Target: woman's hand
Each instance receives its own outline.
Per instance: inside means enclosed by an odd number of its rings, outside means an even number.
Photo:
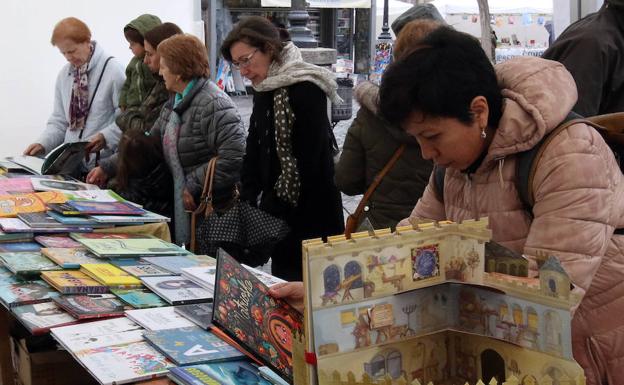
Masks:
[[[271,286],[269,290],[269,294],[275,298],[280,298],[286,301],[297,310],[302,313],[304,309],[303,301],[304,299],[304,291],[303,282],[284,282],[286,283],[281,283]]]
[[[108,179],[108,176],[101,167],[95,167],[87,174],[86,178],[86,182],[91,184],[95,184],[101,187],[104,187]]]
[[[183,194],[183,199],[184,209],[188,211],[194,211],[197,207],[193,197],[188,190],[188,189],[185,188]]]
[[[24,150],[23,155],[35,156],[37,155],[45,152],[45,148],[39,143],[34,143],[32,144],[31,144]]]
[[[88,153],[86,154],[91,153],[99,151],[102,149],[106,146],[106,140],[102,133],[99,133],[92,137],[89,143],[85,147],[85,151]]]

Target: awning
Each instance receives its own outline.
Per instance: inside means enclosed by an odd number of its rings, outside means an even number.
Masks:
[[[370,8],[371,4],[371,0],[306,0],[310,8]],[[264,7],[291,7],[291,0],[261,0],[261,5]]]

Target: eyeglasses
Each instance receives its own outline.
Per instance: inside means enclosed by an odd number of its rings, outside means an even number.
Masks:
[[[251,63],[251,61],[253,57],[258,50],[259,49],[254,49],[253,52],[252,52],[247,55],[240,58],[238,62],[232,61],[231,63],[233,68],[239,69],[248,67]]]

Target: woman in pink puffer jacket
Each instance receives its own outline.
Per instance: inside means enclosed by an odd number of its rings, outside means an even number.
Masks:
[[[440,28],[427,38],[421,49],[389,67],[384,76],[380,91],[380,110],[387,120],[400,126],[419,141],[424,158],[446,168],[443,203],[437,196],[432,179],[410,216],[410,221],[449,219],[455,221],[488,216],[494,240],[531,258],[541,252],[556,255],[583,296],[582,302],[575,312],[572,325],[574,357],[585,370],[588,384],[622,384],[624,380],[624,236],[614,235],[615,229],[624,228],[624,177],[610,149],[596,130],[582,123],[574,124],[559,133],[546,148],[538,164],[533,183],[535,202],[532,213],[526,211],[515,188],[517,153],[530,149],[565,119],[577,99],[575,82],[562,64],[537,58],[518,58],[499,65],[494,70],[475,38],[448,28]]]

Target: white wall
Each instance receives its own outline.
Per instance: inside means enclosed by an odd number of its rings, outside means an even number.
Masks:
[[[56,22],[65,17],[74,16],[84,21],[90,28],[94,39],[110,54],[114,56],[125,66],[132,57],[123,34],[123,27],[131,20],[143,13],[155,14],[165,21],[174,22],[186,32],[193,33],[203,38],[203,25],[201,21],[200,0],[12,0],[1,0],[0,5],[2,20],[0,27],[0,99],[0,157],[18,154],[37,137],[44,127],[52,108],[55,79],[65,60],[56,48],[50,44],[50,36]]]

